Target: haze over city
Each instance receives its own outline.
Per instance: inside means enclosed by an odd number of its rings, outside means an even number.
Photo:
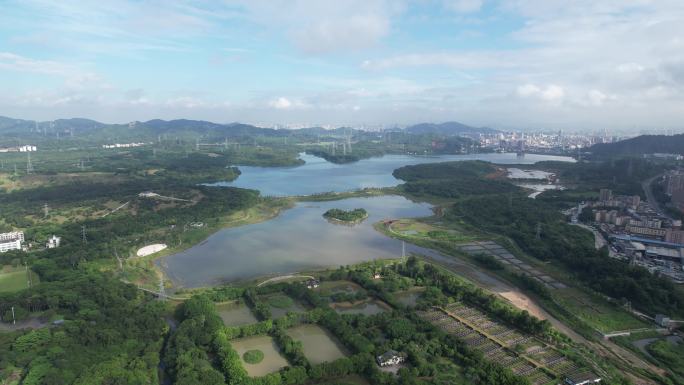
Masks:
[[[4,91],[0,97],[0,115],[32,120],[84,117],[117,124],[136,120],[188,118],[226,123],[236,121],[264,126],[393,126],[424,122],[459,121],[470,125],[519,130],[617,131],[682,131],[684,88],[684,3],[678,0],[596,1],[529,0],[321,1],[144,1],[57,2],[33,1],[4,1],[0,6],[0,82]]]

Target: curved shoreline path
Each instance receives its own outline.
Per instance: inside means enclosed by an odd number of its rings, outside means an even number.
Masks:
[[[270,278],[256,285],[258,287],[271,283],[278,282],[290,279],[299,278],[311,279],[315,279],[316,278],[310,275],[303,275],[291,274],[289,275],[284,275]]]

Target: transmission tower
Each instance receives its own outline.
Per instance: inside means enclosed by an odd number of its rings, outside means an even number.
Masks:
[[[87,242],[87,238],[86,227],[84,224],[81,229],[82,236],[82,240],[85,245]]]
[[[402,259],[405,258],[405,241],[402,240]]]
[[[26,168],[27,174],[31,174],[34,171],[33,166],[31,161],[30,152],[27,152],[27,163]]]
[[[49,208],[47,203],[45,203],[44,206],[44,214],[45,218],[47,218],[49,214]]]
[[[541,223],[537,223],[536,230],[536,239],[541,239]]]
[[[114,253],[116,258],[118,262],[119,267],[122,273],[123,271],[124,273],[124,269],[123,265],[122,260],[119,256],[116,247],[114,249]]]
[[[27,277],[27,286],[29,289],[32,285],[32,282],[30,272],[28,268],[27,262],[25,262],[25,266]]]
[[[164,300],[165,298],[165,292],[164,281],[163,276],[160,276],[159,285],[159,298],[160,300]]]

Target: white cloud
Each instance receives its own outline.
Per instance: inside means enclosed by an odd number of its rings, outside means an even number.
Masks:
[[[0,68],[22,72],[28,72],[41,74],[65,76],[70,76],[77,72],[76,68],[67,64],[50,60],[40,60],[34,59],[8,52],[0,52]]]
[[[460,13],[469,13],[479,11],[483,5],[484,0],[444,0],[444,4],[446,8],[454,11]]]
[[[517,88],[518,95],[524,98],[537,98],[547,102],[556,104],[561,102],[565,96],[565,91],[563,87],[553,84],[551,84],[545,87],[541,87],[534,84],[526,84]]]
[[[288,99],[284,97],[280,97],[268,103],[270,106],[277,109],[288,109],[292,106],[292,102]]]
[[[268,28],[285,30],[293,44],[305,53],[316,54],[367,49],[374,46],[390,32],[392,16],[397,14],[404,9],[403,1],[379,0],[318,0],[314,1],[300,0],[248,0],[250,1],[235,1],[242,5],[248,17],[258,23]]]
[[[308,108],[311,106],[309,104],[299,99],[294,99],[283,97],[282,96],[268,102],[268,106],[275,109],[279,110],[283,110],[302,109]]]
[[[591,89],[588,94],[588,98],[591,104],[595,106],[600,106],[609,98],[608,95],[607,95],[600,91],[595,89]]]
[[[524,84],[526,85],[519,86],[517,90],[518,95],[519,95],[523,97],[529,97],[540,94],[542,92],[541,89],[537,86],[533,84]]]

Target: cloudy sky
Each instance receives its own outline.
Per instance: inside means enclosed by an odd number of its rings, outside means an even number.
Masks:
[[[452,120],[501,128],[586,130],[619,129],[682,129],[684,125],[684,0],[310,0],[140,1],[0,0],[0,115],[41,120],[69,117],[86,117],[112,123],[151,119],[193,118],[223,122],[240,121],[258,124],[353,124],[386,125]]]

